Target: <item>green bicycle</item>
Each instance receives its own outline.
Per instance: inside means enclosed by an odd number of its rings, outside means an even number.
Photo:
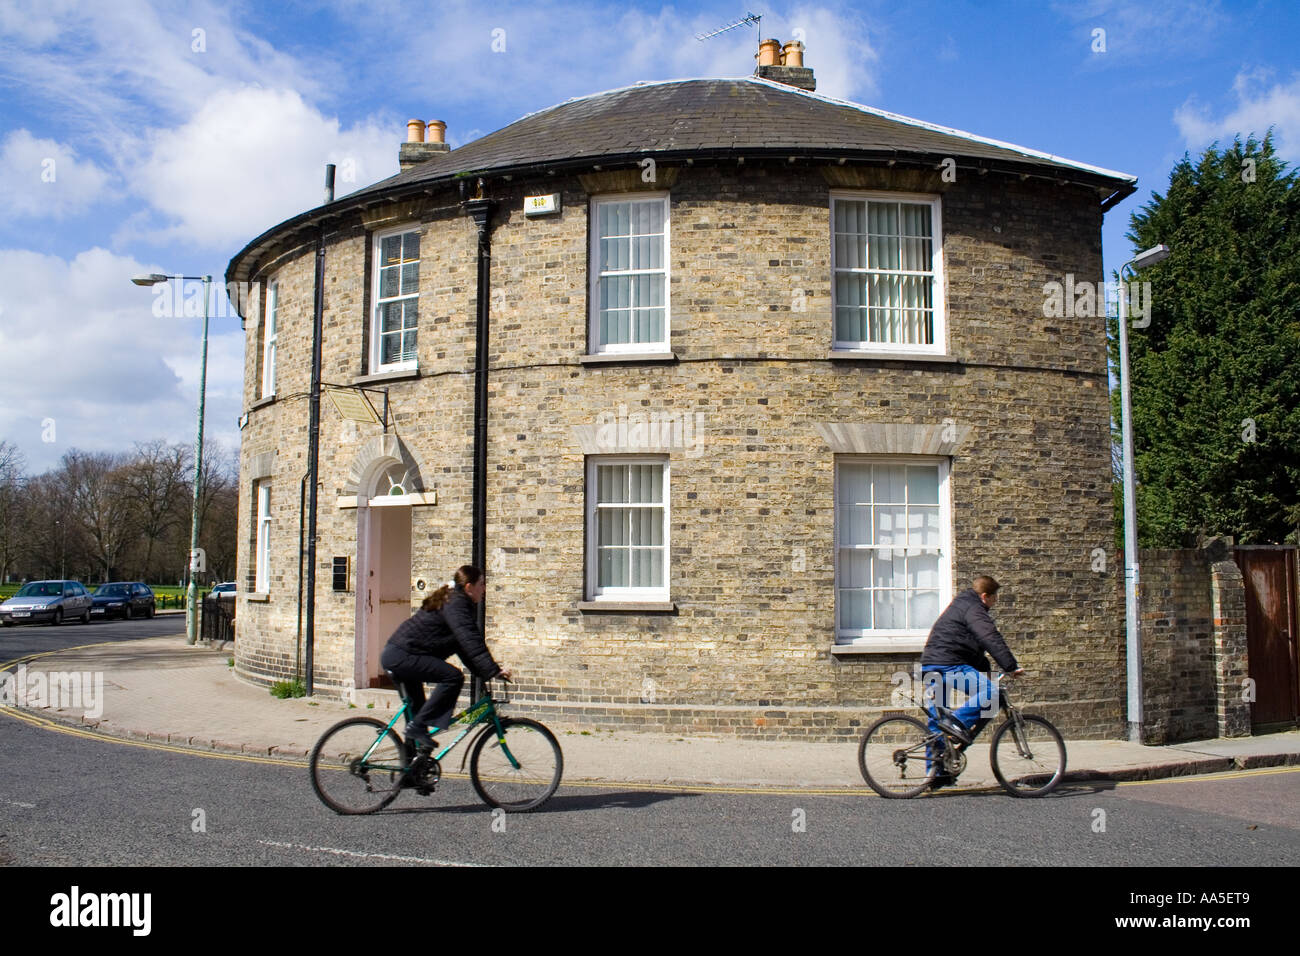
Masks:
[[[454,740],[433,754],[420,780],[412,780],[407,773],[415,757],[414,750],[394,729],[399,719],[410,716],[409,701],[402,695],[403,705],[387,724],[376,718],[358,717],[342,721],[324,732],[309,758],[312,786],[319,798],[338,814],[372,814],[392,803],[403,789],[414,789],[423,796],[432,792],[441,778],[441,760],[477,727],[479,732],[467,751],[470,780],[480,800],[508,812],[527,812],[543,805],[558,789],[563,769],[563,755],[553,732],[534,719],[500,717],[496,704],[509,702],[505,692],[495,698],[488,688],[477,702],[454,716],[449,730],[465,726]]]

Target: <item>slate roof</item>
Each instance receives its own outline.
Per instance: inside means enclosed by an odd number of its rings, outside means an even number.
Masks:
[[[946,156],[965,159],[958,165],[1051,176],[1094,186],[1105,208],[1136,190],[1136,178],[1120,173],[750,76],[737,79],[700,79],[647,83],[577,98],[528,115],[506,127],[274,227],[253,241],[232,259],[226,278],[245,278],[249,260],[279,236],[331,215],[411,194],[470,175],[502,174],[562,166],[572,168],[607,161],[630,162],[649,153],[661,159],[779,155],[939,161]]]
[[[887,154],[927,154],[1040,165],[1117,180],[1116,187],[1136,181],[1134,177],[813,93],[756,77],[735,79],[702,79],[642,84],[574,99],[529,115],[504,128],[465,145],[430,164],[420,164],[361,192],[365,193],[410,183],[441,180],[459,173],[489,171],[573,160],[651,153],[750,153],[811,150]]]

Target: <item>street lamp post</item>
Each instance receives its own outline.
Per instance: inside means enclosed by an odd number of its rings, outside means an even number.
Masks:
[[[1127,681],[1127,734],[1129,741],[1142,743],[1143,709],[1143,680],[1139,623],[1138,560],[1132,421],[1127,325],[1128,321],[1125,270],[1134,272],[1163,260],[1170,254],[1169,248],[1162,244],[1146,250],[1124,264],[1119,271],[1118,314],[1123,462],[1124,535]]]
[[[208,343],[209,293],[212,275],[198,276],[175,276],[180,281],[203,281],[203,313],[202,346],[195,450],[190,557],[188,568],[187,603],[186,620],[187,644],[194,645],[197,640],[197,582],[195,576],[195,556],[199,546],[201,477],[206,376],[206,366]],[[168,281],[170,277],[162,274],[146,274],[133,277],[131,281],[139,286],[149,286]]]

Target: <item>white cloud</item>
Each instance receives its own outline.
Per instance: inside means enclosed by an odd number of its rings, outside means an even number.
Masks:
[[[1075,22],[1077,32],[1070,34],[1077,45],[1079,57],[1098,67],[1112,66],[1139,57],[1145,60],[1178,58],[1212,51],[1223,42],[1223,31],[1229,20],[1218,0],[1069,0],[1051,4],[1058,14]],[[1094,50],[1095,37],[1093,30],[1104,30],[1105,53]]]
[[[420,71],[390,79],[387,96],[428,97],[427,119],[449,105],[478,107],[499,102],[502,90],[519,90],[526,110],[543,108],[574,97],[646,81],[701,77],[737,77],[753,73],[758,36],[754,26],[746,25],[701,42],[694,38],[728,22],[717,8],[680,10],[670,5],[652,9],[561,0],[497,10],[466,0],[452,0],[432,10],[404,8],[386,11],[382,20],[397,47],[390,52],[395,62],[419,62],[432,59],[438,76],[456,77],[455,83],[430,83]],[[805,64],[814,69],[819,91],[847,99],[875,94],[877,57],[869,39],[866,21],[849,6],[801,4],[781,13],[768,8],[762,21],[762,36],[788,41],[802,28],[807,49]]]
[[[200,323],[189,318],[155,318],[151,292],[129,284],[129,276],[159,269],[96,247],[69,259],[18,250],[0,251],[0,435],[22,447],[32,471],[42,471],[73,447],[91,450],[129,450],[134,442],[158,438],[181,442],[192,441],[196,414]],[[230,444],[238,441],[234,423],[239,413],[243,338],[236,322],[214,322],[210,338],[207,416],[213,436]],[[42,442],[43,422],[53,420],[55,442]]]
[[[79,160],[71,148],[50,139],[37,139],[25,128],[10,133],[0,145],[0,215],[23,217],[60,218],[84,209],[104,196],[108,175],[90,160]]]
[[[26,98],[74,125],[85,138],[120,160],[136,145],[136,130],[164,118],[183,122],[218,90],[243,83],[258,82],[315,96],[322,87],[317,77],[334,69],[329,62],[316,59],[301,61],[279,51],[237,22],[241,11],[206,2],[171,0],[116,0],[106,3],[36,0],[7,0],[0,8],[0,47],[7,79],[26,88]],[[201,44],[196,42],[195,30],[201,31]]]
[[[876,94],[877,86],[874,73],[878,62],[878,55],[870,41],[867,24],[858,17],[822,7],[799,7],[787,18],[790,29],[779,37],[783,42],[791,39],[795,28],[805,31],[805,65],[813,67],[819,93],[846,99],[863,99]]]
[[[1261,140],[1270,127],[1274,127],[1274,145],[1278,153],[1294,162],[1300,159],[1300,73],[1293,75],[1290,81],[1269,85],[1271,74],[1266,71],[1255,70],[1239,72],[1232,87],[1237,103],[1221,116],[1214,116],[1208,107],[1191,98],[1174,112],[1174,121],[1189,147],[1200,148],[1215,140],[1229,141],[1238,134],[1244,139],[1252,133]]]
[[[144,160],[127,172],[129,188],[163,216],[161,223],[147,217],[133,221],[126,231],[153,240],[178,240],[205,247],[223,247],[244,242],[277,223],[321,203],[325,162],[338,165],[336,194],[341,196],[397,172],[397,146],[404,137],[396,127],[386,130],[373,121],[343,129],[337,119],[325,116],[292,91],[246,87],[212,94],[185,125],[149,134]]]

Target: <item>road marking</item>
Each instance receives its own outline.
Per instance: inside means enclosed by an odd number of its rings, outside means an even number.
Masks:
[[[1285,773],[1300,773],[1300,766],[1293,765],[1268,768],[1258,768],[1236,771],[1213,772],[1202,774],[1171,777],[1152,780],[1134,781],[1119,781],[1117,786],[1134,786],[1188,782],[1203,782],[1233,779],[1262,775],[1269,775]]]
[[[37,808],[35,804],[5,800],[4,803],[11,806],[26,809],[32,809]]]
[[[326,853],[345,857],[372,859],[393,862],[406,862],[455,867],[479,867],[485,864],[469,863],[436,859],[357,851],[328,847],[310,846],[276,841],[258,840],[259,844],[278,848],[295,849],[311,852]]]
[[[697,784],[666,784],[617,780],[565,779],[561,786],[594,789],[633,789],[645,792],[724,794],[844,796],[875,797],[874,793],[865,784],[853,787],[774,787]],[[0,715],[7,715],[39,728],[88,739],[192,756],[300,768],[308,766],[307,758],[283,758],[227,753],[150,741],[129,739],[89,729],[73,727],[7,706],[0,706]],[[1300,766],[1284,766],[1181,776],[1142,781],[1066,780],[1059,785],[1059,789],[1109,783],[1118,787],[1230,779],[1259,775],[1300,772]],[[939,795],[1002,790],[996,783],[944,789]],[[466,774],[446,771],[443,778],[465,778]]]
[[[242,754],[224,753],[219,751],[201,750],[161,742],[124,738],[89,729],[72,727],[31,713],[5,706],[0,708],[0,713],[42,729],[106,743],[112,743],[185,755],[300,768],[307,766],[306,758],[291,759]]]

